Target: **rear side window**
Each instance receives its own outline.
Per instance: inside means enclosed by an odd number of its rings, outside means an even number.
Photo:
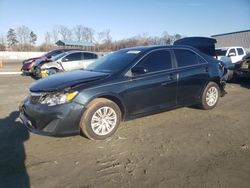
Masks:
[[[244,53],[243,49],[241,48],[237,48],[238,55],[243,55]]]
[[[92,53],[84,53],[84,59],[88,60],[89,59],[97,59],[97,55]]]
[[[81,60],[81,53],[73,53],[71,54],[70,54],[64,58],[64,62],[65,60],[68,61],[77,61]]]
[[[179,49],[175,49],[174,52],[177,60],[178,66],[178,67],[182,67],[186,66],[195,65],[200,63],[204,63],[205,61],[203,59],[193,52],[189,50]]]
[[[138,67],[142,67],[146,69],[147,69],[148,72],[154,72],[163,70],[170,69],[172,68],[171,57],[170,52],[166,50],[159,50],[152,52],[148,55],[135,66]]]

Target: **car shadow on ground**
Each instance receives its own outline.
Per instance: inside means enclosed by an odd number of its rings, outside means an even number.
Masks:
[[[250,89],[250,78],[237,78],[237,77],[230,82],[229,83],[239,84],[240,86],[245,88]]]
[[[25,160],[26,156],[23,142],[29,139],[29,132],[25,128],[18,120],[18,115],[19,115],[18,111],[13,111],[15,112],[10,113],[8,117],[0,119],[0,187],[2,188],[7,187],[11,187],[26,188],[30,187],[29,177],[26,170],[25,164]]]

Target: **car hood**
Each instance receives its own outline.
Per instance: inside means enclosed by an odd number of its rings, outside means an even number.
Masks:
[[[46,92],[61,91],[65,89],[66,88],[75,86],[79,84],[84,84],[102,79],[110,75],[107,73],[95,72],[83,70],[75,70],[77,71],[72,71],[63,73],[59,73],[40,80],[33,84],[30,89],[31,92]]]
[[[44,56],[40,56],[42,57],[36,57],[24,60],[23,63],[23,64],[27,63],[32,60],[32,61],[36,61],[42,59],[40,60],[44,60],[47,58]]]

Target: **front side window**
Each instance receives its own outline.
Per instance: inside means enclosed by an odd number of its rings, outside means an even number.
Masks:
[[[140,61],[135,67],[136,68],[138,67],[143,68],[147,70],[147,72],[153,72],[170,69],[172,68],[171,57],[171,55],[169,51],[165,50],[159,50],[152,52]]]
[[[182,67],[186,66],[195,65],[199,63],[198,55],[193,52],[189,50],[181,49],[175,49],[174,51],[177,61],[178,67]]]
[[[229,54],[228,52],[228,56],[235,56],[236,54],[236,50],[234,49],[230,49]]]
[[[81,53],[74,53],[70,54],[64,58],[63,57],[63,61],[77,61],[81,60]]]

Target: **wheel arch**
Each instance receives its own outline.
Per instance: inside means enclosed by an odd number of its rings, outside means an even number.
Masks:
[[[221,82],[221,78],[219,77],[213,77],[215,78],[211,78],[210,81],[208,81],[205,87],[206,87],[208,83],[213,82],[215,82],[218,86],[220,89],[220,91],[221,97],[225,95],[226,93],[224,89],[225,84],[224,86]]]
[[[118,96],[114,94],[101,94],[99,95],[98,95],[92,98],[88,101],[86,105],[87,105],[94,100],[98,98],[104,98],[109,100],[113,102],[118,105],[119,109],[120,107],[122,118],[121,116],[122,120],[123,121],[126,117],[126,109],[124,103],[123,103],[121,98]]]

